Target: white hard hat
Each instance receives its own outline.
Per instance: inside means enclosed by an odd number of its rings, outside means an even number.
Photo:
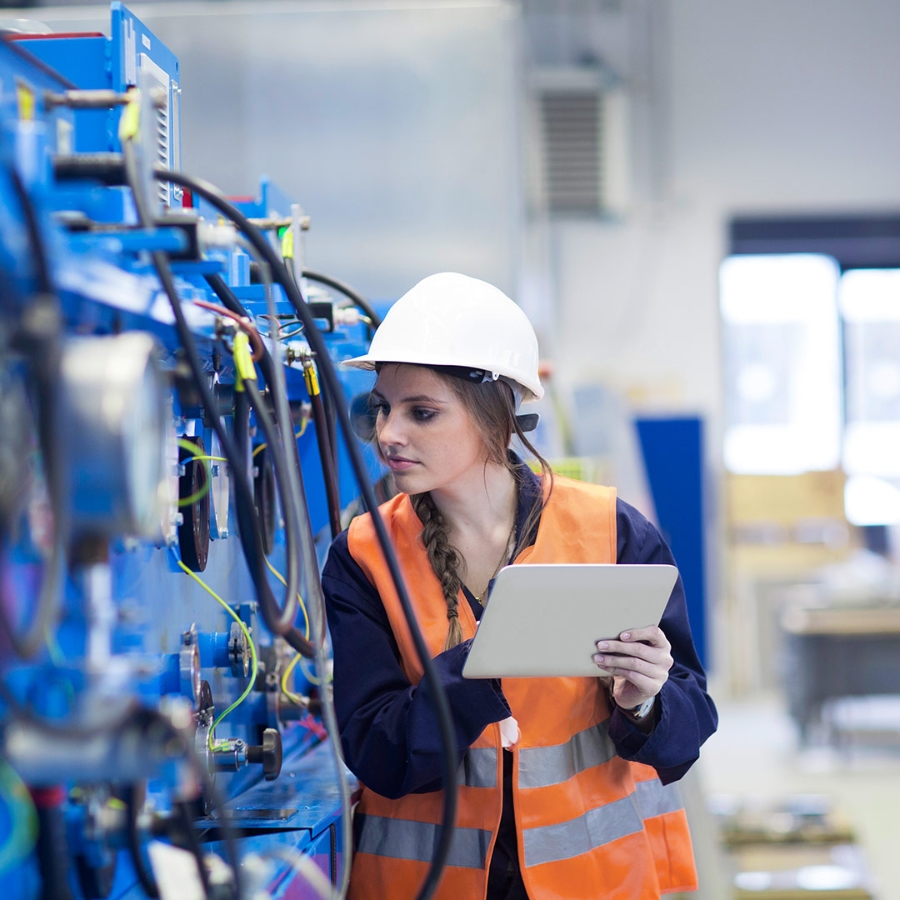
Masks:
[[[379,363],[401,363],[462,368],[485,373],[483,380],[504,379],[513,382],[523,400],[540,399],[544,394],[538,374],[538,344],[533,328],[524,312],[499,289],[483,281],[457,273],[441,273],[426,277],[395,302],[376,331],[367,354],[344,361],[343,365],[372,370]]]

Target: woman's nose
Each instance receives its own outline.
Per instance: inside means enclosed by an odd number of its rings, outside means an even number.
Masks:
[[[379,443],[384,446],[395,445],[402,445],[405,441],[405,437],[398,418],[393,412],[387,413],[382,411],[379,415],[376,422],[376,432]]]

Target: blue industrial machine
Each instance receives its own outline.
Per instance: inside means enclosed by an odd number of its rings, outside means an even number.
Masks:
[[[323,897],[343,876],[350,786],[334,751],[319,567],[330,538],[358,502],[359,462],[374,481],[383,471],[373,453],[338,429],[350,406],[364,435],[370,373],[338,370],[332,363],[364,352],[374,326],[365,302],[330,279],[304,271],[300,250],[305,222],[297,206],[264,180],[259,198],[230,202],[204,183],[180,175],[179,61],[123,5],[113,2],[111,35],[8,35],[0,44],[0,675],[0,894],[12,898],[221,898],[240,897]]]

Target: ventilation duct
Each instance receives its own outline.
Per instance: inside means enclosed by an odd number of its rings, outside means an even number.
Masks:
[[[627,96],[621,87],[606,85],[607,80],[599,71],[581,69],[543,70],[533,79],[533,98],[538,113],[541,168],[541,193],[548,212],[558,216],[592,216],[619,215],[626,211],[629,193]]]

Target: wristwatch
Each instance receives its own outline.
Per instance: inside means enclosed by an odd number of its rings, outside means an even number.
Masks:
[[[637,722],[647,717],[653,708],[656,699],[654,695],[641,704],[632,708],[620,708],[625,715],[633,721]]]

